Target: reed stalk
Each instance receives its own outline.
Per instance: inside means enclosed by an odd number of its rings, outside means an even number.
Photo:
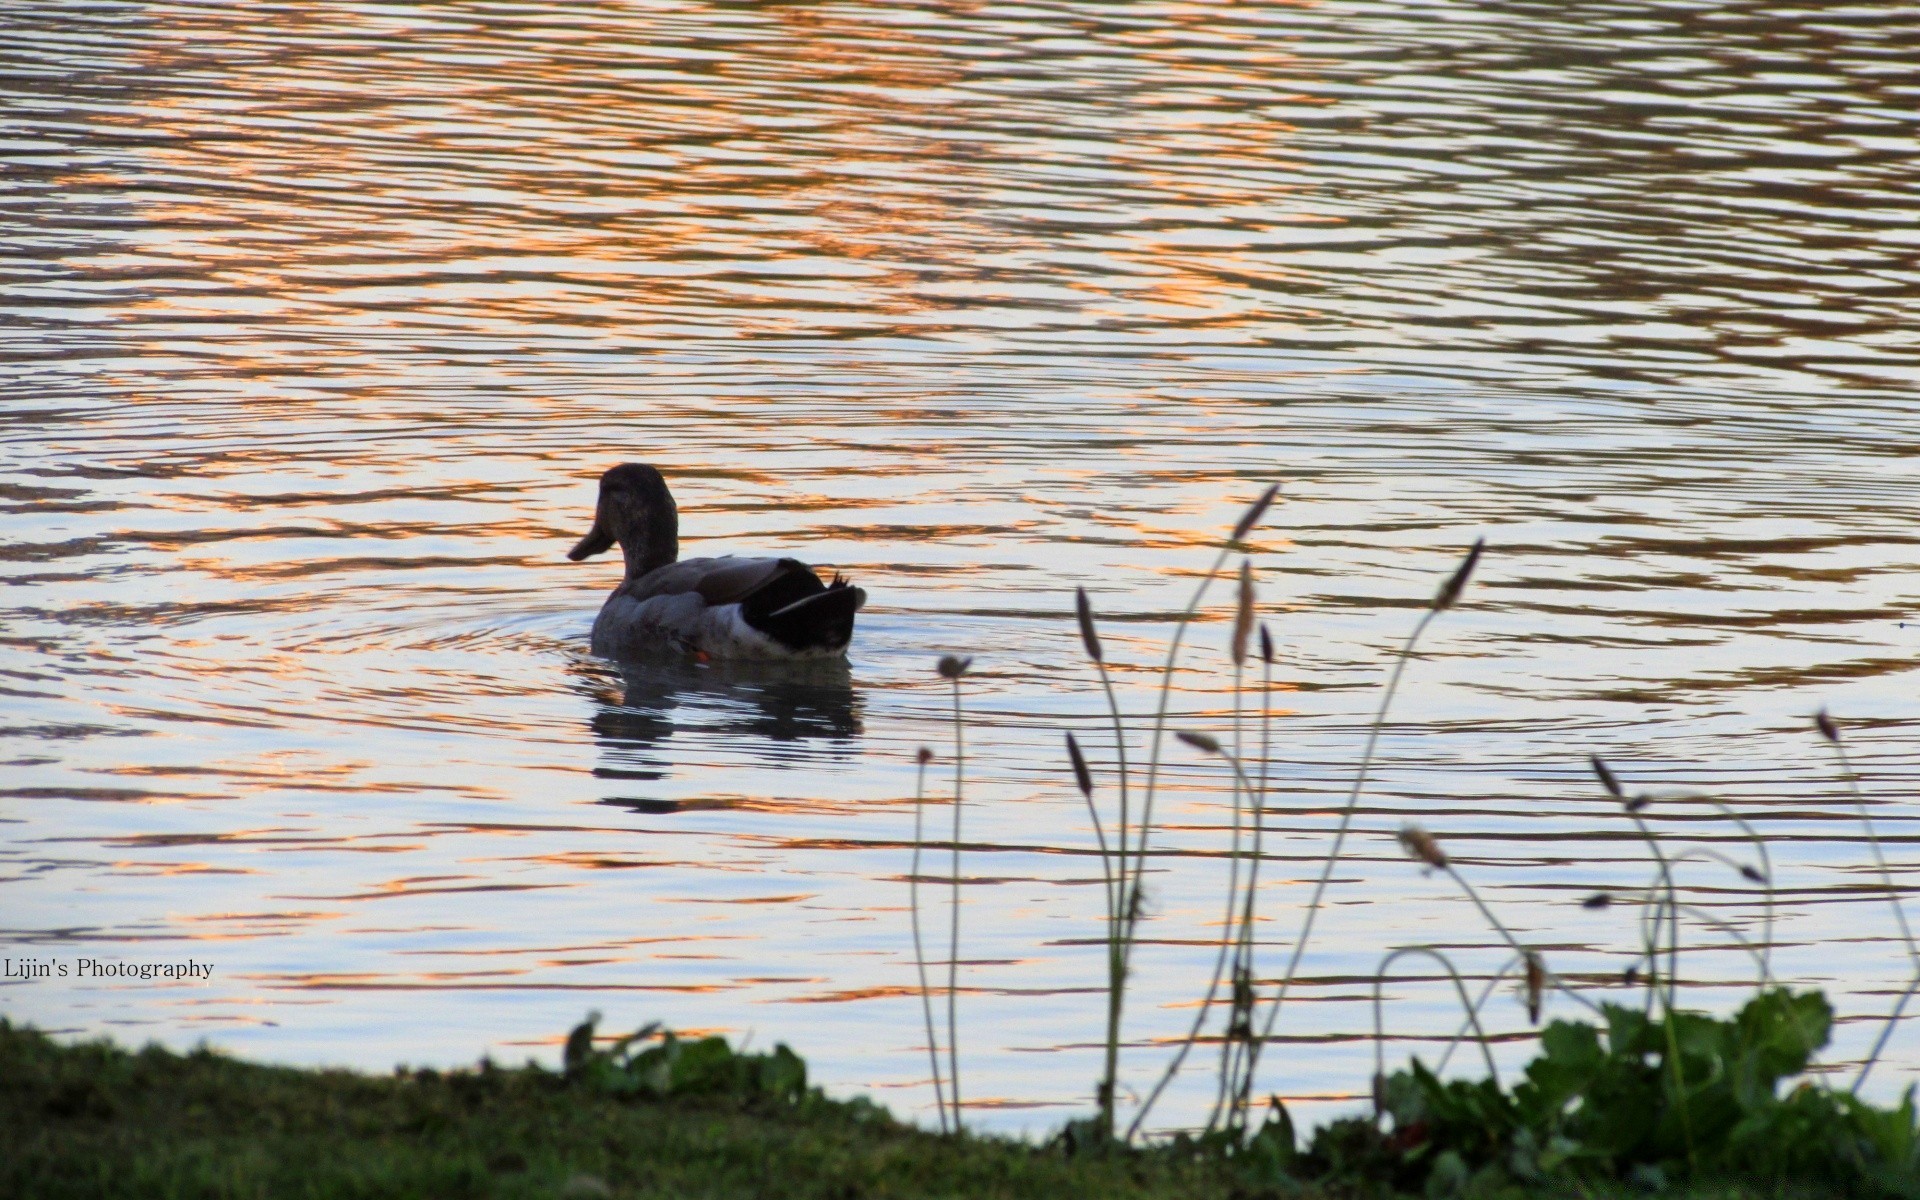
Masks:
[[[1240,921],[1240,939],[1233,976],[1236,985],[1233,1024],[1243,1026],[1238,1063],[1229,1098],[1228,1127],[1237,1133],[1244,1133],[1251,1084],[1252,1024],[1256,997],[1253,989],[1254,949],[1259,872],[1264,853],[1263,840],[1265,801],[1268,793],[1271,740],[1273,641],[1264,622],[1259,628],[1262,669],[1260,756],[1253,806],[1253,844],[1249,864],[1244,907]],[[1244,979],[1245,1011],[1241,1010],[1241,987]]]
[[[1137,905],[1131,900],[1126,880],[1126,855],[1129,821],[1129,776],[1124,727],[1086,590],[1076,587],[1076,618],[1084,649],[1097,668],[1113,726],[1118,773],[1118,808],[1116,828],[1117,865],[1111,861],[1092,796],[1092,780],[1076,744],[1069,734],[1069,752],[1100,841],[1103,873],[1107,886],[1108,952],[1108,994],[1103,1071],[1096,1092],[1102,1138],[1110,1141],[1114,1135],[1119,1043],[1127,967],[1122,924]]]
[[[1257,858],[1248,862],[1248,883],[1244,902],[1236,891],[1242,848],[1242,811],[1258,812],[1259,795],[1238,770],[1233,777],[1233,818],[1228,889],[1228,916],[1221,931],[1230,949],[1227,976],[1229,981],[1228,1016],[1222,1042],[1217,1094],[1205,1128],[1211,1133],[1223,1113],[1231,1113],[1231,1100],[1237,1093],[1236,1069],[1239,1048],[1251,1037],[1248,1012],[1251,1001],[1251,981],[1245,953],[1248,946],[1247,907],[1251,902]],[[1233,665],[1231,731],[1233,760],[1237,763],[1244,761],[1243,729],[1244,671],[1254,626],[1255,594],[1250,560],[1243,556],[1239,574],[1235,617],[1228,654]]]
[[[954,764],[953,829],[951,852],[950,950],[947,996],[949,1078],[953,1120],[953,1134],[963,1133],[960,1073],[957,1058],[957,985],[961,898],[961,850],[964,760],[963,722],[960,697],[960,682],[972,660],[968,657],[949,655],[940,658],[937,668],[940,674],[950,682],[952,690],[954,738]]]
[[[931,750],[922,746],[916,756],[916,787],[914,801],[913,849],[909,878],[911,923],[914,948],[939,1123],[942,1134],[949,1132],[948,1116],[939,1059],[939,1046],[935,1035],[932,1002],[921,930],[919,898],[918,894],[923,843],[924,788],[926,769],[932,758]]]
[[[1444,1071],[1457,1047],[1467,1034],[1477,1027],[1477,1018],[1491,997],[1494,990],[1514,969],[1525,961],[1524,955],[1516,954],[1511,956],[1487,981],[1456,1033],[1449,1041],[1445,1050],[1435,1066],[1435,1074]]]

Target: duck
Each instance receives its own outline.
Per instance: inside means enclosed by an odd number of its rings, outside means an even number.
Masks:
[[[788,557],[679,557],[678,510],[662,472],[646,463],[623,463],[601,475],[593,526],[566,555],[576,563],[619,545],[625,564],[624,578],[603,603],[591,631],[591,650],[597,655],[621,660],[678,655],[699,660],[816,660],[843,656],[851,640],[855,614],[864,605],[867,593],[836,574],[828,583],[809,565]]]

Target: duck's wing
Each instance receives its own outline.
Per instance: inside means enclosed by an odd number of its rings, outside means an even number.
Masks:
[[[741,558],[727,556],[688,559],[665,565],[626,583],[619,593],[636,600],[696,592],[708,607],[742,602],[770,591],[775,592],[783,605],[826,589],[810,568],[791,558]]]

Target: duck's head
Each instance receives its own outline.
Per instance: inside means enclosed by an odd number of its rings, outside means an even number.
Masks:
[[[595,519],[590,530],[567,555],[576,562],[620,544],[629,578],[678,559],[677,508],[661,472],[646,464],[628,463],[610,469],[601,477]]]

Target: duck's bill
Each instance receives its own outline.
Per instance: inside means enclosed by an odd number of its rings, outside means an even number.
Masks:
[[[614,538],[597,521],[592,529],[585,535],[567,555],[569,559],[576,562],[605,551],[613,546]]]

